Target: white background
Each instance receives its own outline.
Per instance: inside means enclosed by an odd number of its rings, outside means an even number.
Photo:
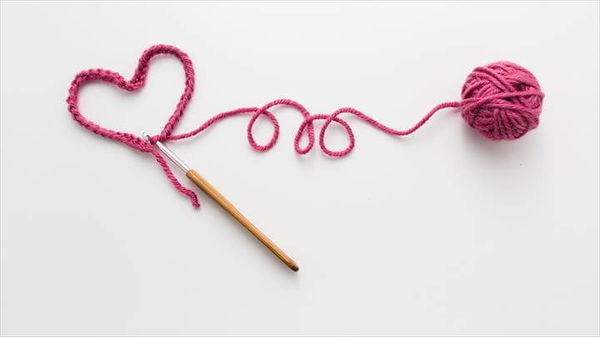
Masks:
[[[2,334],[76,335],[325,334],[543,334],[599,334],[598,248],[599,200],[599,3],[314,3],[80,3],[3,3],[2,7]],[[317,147],[307,156],[296,156],[291,143],[301,119],[292,109],[275,110],[282,126],[279,142],[269,153],[257,153],[246,143],[245,132],[248,116],[228,120],[191,140],[170,145],[300,264],[300,273],[292,273],[204,195],[200,195],[203,208],[197,211],[172,188],[153,158],[92,134],[72,121],[65,102],[70,81],[79,70],[103,67],[130,77],[143,50],[156,43],[174,44],[190,54],[197,71],[197,90],[178,131],[188,131],[218,112],[243,106],[258,106],[281,96],[299,100],[313,113],[328,113],[344,105],[358,108],[391,126],[406,129],[438,102],[458,99],[463,80],[474,67],[498,60],[511,60],[529,68],[538,78],[546,95],[539,128],[517,141],[494,143],[471,131],[454,110],[443,110],[418,132],[401,140],[386,135],[355,119],[348,117],[358,139],[354,153],[342,160],[328,159]],[[153,62],[145,89],[131,95],[102,84],[91,84],[82,91],[81,108],[86,116],[108,127],[134,132],[158,133],[173,109],[183,87],[183,73],[176,59],[161,58]],[[333,149],[345,147],[345,133],[333,128],[326,138]],[[264,142],[270,137],[270,125],[265,121],[257,126],[258,139]]]

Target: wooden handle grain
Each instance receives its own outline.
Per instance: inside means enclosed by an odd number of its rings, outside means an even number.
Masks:
[[[273,242],[236,209],[233,205],[210,184],[194,170],[190,170],[185,174],[191,181],[216,202],[226,211],[231,215],[256,238],[262,243],[275,255],[291,269],[296,272],[299,268],[295,261],[287,255]]]

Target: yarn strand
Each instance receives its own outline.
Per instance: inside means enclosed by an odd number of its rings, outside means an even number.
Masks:
[[[130,80],[125,80],[119,73],[102,69],[92,69],[83,71],[77,74],[71,84],[67,101],[73,119],[85,128],[98,135],[118,141],[138,151],[151,153],[174,187],[181,193],[190,199],[194,207],[200,207],[197,196],[193,191],[183,186],[174,175],[167,162],[155,148],[156,142],[176,141],[192,137],[202,132],[219,122],[230,117],[251,114],[247,127],[247,139],[252,148],[258,151],[267,151],[275,145],[279,137],[280,127],[277,119],[270,109],[279,106],[289,107],[299,112],[303,119],[298,128],[294,140],[294,149],[298,154],[303,155],[311,151],[315,143],[315,121],[324,121],[319,131],[318,144],[324,154],[333,157],[342,157],[348,155],[355,147],[355,137],[351,127],[341,116],[345,114],[352,115],[384,133],[395,136],[406,136],[418,130],[439,110],[450,108],[460,108],[464,119],[486,137],[493,139],[515,139],[537,126],[543,95],[534,76],[525,69],[512,63],[502,62],[476,68],[467,80],[462,91],[462,101],[441,103],[432,109],[413,126],[404,130],[391,128],[360,111],[350,107],[339,108],[330,114],[312,114],[301,104],[290,99],[277,99],[259,107],[250,107],[240,108],[216,114],[192,131],[174,135],[173,131],[181,119],[194,91],[195,75],[192,63],[188,55],[174,46],[162,45],[155,45],[146,50],[140,58],[133,76]],[[80,113],[78,100],[80,88],[86,83],[92,81],[101,81],[110,83],[123,90],[134,91],[142,88],[145,83],[151,59],[159,55],[171,55],[181,62],[185,75],[185,88],[172,114],[159,134],[149,137],[148,142],[135,134],[107,129],[89,120]],[[347,147],[336,151],[328,148],[325,139],[326,131],[333,122],[344,128],[349,140]],[[257,143],[253,133],[254,123],[261,117],[265,117],[273,124],[273,133],[270,140],[263,145]],[[308,141],[304,147],[300,145],[302,138],[306,135]]]

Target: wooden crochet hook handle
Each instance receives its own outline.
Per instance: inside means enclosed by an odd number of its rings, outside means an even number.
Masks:
[[[210,197],[233,217],[257,239],[294,272],[298,271],[299,267],[295,261],[291,258],[245,217],[219,192],[207,181],[195,171],[189,168],[186,163],[181,160],[176,154],[165,145],[157,140],[156,144],[160,151],[163,153],[181,169],[185,172],[187,177],[206,194]],[[148,136],[144,134],[144,138],[148,141]]]
[[[190,169],[186,174],[187,177],[206,194],[212,198],[216,202],[264,245],[275,255],[291,269],[296,272],[299,268],[295,261],[286,254],[272,241],[262,232],[256,227],[245,217],[224,197],[216,189],[194,170]]]

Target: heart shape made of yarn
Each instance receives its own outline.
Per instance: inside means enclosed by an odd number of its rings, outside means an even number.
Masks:
[[[130,80],[126,80],[123,76],[116,72],[103,69],[90,69],[78,73],[72,82],[67,100],[70,112],[75,120],[87,129],[101,136],[119,141],[135,149],[146,152],[151,152],[153,142],[168,140],[174,128],[181,118],[194,91],[195,77],[193,66],[188,55],[176,47],[167,45],[155,45],[144,52],[140,58],[134,74]],[[86,118],[79,110],[79,95],[80,89],[85,83],[93,81],[103,81],[114,85],[121,89],[129,91],[136,91],[144,86],[151,59],[159,55],[171,55],[181,60],[185,75],[185,87],[175,109],[159,135],[150,137],[149,142],[134,134],[121,131],[110,130]]]
[[[195,77],[192,63],[188,55],[176,47],[167,45],[155,45],[145,51],[139,59],[138,65],[132,78],[127,80],[117,72],[103,69],[90,69],[78,73],[72,82],[67,100],[69,110],[74,120],[93,133],[121,142],[137,150],[151,153],[159,164],[175,188],[190,199],[194,207],[198,208],[199,204],[196,194],[182,185],[177,179],[169,167],[166,161],[152,145],[158,141],[169,140],[174,128],[181,118],[193,93],[195,81]],[[79,109],[79,91],[84,84],[91,81],[101,81],[109,83],[128,91],[135,91],[144,86],[149,68],[149,64],[152,58],[162,54],[175,56],[181,61],[185,75],[185,87],[174,112],[170,117],[159,135],[152,136],[146,139],[131,133],[107,129],[83,116]]]

